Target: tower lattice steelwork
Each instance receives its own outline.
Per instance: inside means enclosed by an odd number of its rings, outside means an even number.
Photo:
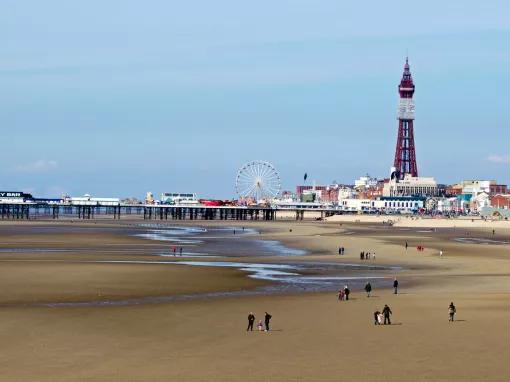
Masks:
[[[398,119],[399,123],[398,130],[398,134],[394,162],[394,166],[396,170],[395,175],[402,180],[407,173],[414,177],[418,177],[415,149],[413,125],[414,117],[414,103],[412,99],[415,89],[408,62],[408,58],[406,58],[403,75],[398,88],[400,97],[398,112]]]

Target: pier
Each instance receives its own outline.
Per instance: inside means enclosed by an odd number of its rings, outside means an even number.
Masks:
[[[126,205],[106,206],[97,204],[93,205],[73,205],[62,203],[19,203],[13,204],[5,203],[0,205],[0,220],[26,220],[71,218],[81,220],[86,220],[102,218],[118,219],[139,216],[146,220],[224,220],[245,221],[250,220],[259,221],[272,221],[276,220],[278,212],[285,212],[288,219],[303,220],[306,213],[313,212],[317,219],[340,213],[336,209],[309,209],[291,208],[281,209],[269,207],[253,206],[193,206],[171,205]]]

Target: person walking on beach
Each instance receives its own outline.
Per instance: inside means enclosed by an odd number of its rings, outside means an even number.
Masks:
[[[384,325],[388,324],[391,325],[390,314],[391,316],[392,312],[388,305],[385,305],[382,312],[384,316]]]
[[[247,331],[253,331],[253,326],[255,319],[255,317],[253,313],[251,311],[248,316],[248,326],[246,330]]]
[[[443,255],[443,251],[441,249],[439,252],[439,256],[441,259]]]
[[[341,255],[342,255],[342,249],[340,246],[338,249],[338,254]]]
[[[176,248],[174,245],[173,250],[173,255],[176,256]]]
[[[270,329],[269,324],[270,326],[270,321],[272,317],[268,312],[265,312],[265,331],[269,331]]]
[[[257,323],[257,327],[258,331],[263,331],[263,325],[262,320],[259,320],[258,325]]]
[[[397,294],[398,293],[398,289],[399,283],[397,279],[398,278],[395,278],[393,284],[394,290],[394,294]]]
[[[372,290],[372,287],[370,283],[371,282],[367,282],[367,284],[365,286],[365,290],[367,294],[367,297],[371,297],[370,296]]]
[[[183,249],[181,246],[179,250],[179,255],[182,256],[183,250]]]
[[[405,248],[407,251],[408,247],[408,243],[406,240],[405,244]]]
[[[341,288],[338,292],[338,301],[342,301],[344,300],[344,296],[345,296],[344,292]]]
[[[452,301],[451,302],[448,309],[449,315],[449,322],[453,322],[454,321],[454,317],[456,312],[456,308]]]
[[[348,301],[349,299],[350,290],[347,285],[345,285],[344,290],[345,300]]]

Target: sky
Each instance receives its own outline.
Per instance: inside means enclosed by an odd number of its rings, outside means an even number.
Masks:
[[[365,174],[385,178],[393,161],[397,131],[398,86],[407,54],[416,87],[415,141],[419,175],[435,177],[440,183],[452,183],[465,179],[494,179],[501,183],[510,183],[510,5],[509,1],[433,0],[426,1],[261,0],[257,1],[92,0],[77,2],[50,0],[1,0],[0,9],[0,125],[1,143],[0,190],[23,190],[41,197],[57,197],[61,194],[143,198],[146,192],[195,192],[202,197],[232,198],[237,170],[248,160],[269,160],[279,172],[284,190],[294,190],[308,172],[308,183],[348,183]]]

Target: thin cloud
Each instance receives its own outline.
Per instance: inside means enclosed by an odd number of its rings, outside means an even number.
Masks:
[[[510,154],[503,154],[501,155],[491,155],[486,159],[489,161],[493,163],[504,164],[509,164],[510,162]]]
[[[15,167],[16,171],[26,173],[43,173],[48,172],[54,170],[58,167],[58,162],[54,160],[38,160],[36,161],[18,165]]]

